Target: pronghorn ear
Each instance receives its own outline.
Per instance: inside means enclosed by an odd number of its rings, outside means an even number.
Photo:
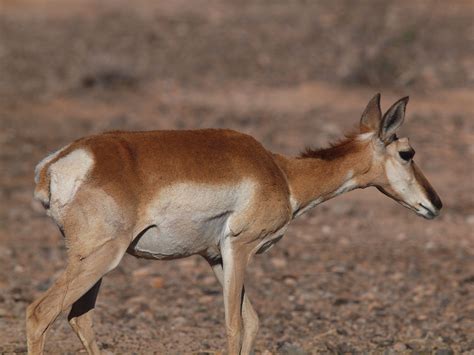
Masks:
[[[382,141],[387,140],[385,139],[390,138],[403,123],[405,115],[406,106],[409,100],[408,96],[399,100],[392,105],[385,114],[382,120],[379,132],[379,136]]]
[[[371,132],[373,131],[378,132],[380,127],[380,123],[382,115],[380,107],[380,97],[382,96],[378,92],[369,102],[361,117],[360,124],[360,130],[362,133],[367,132]]]

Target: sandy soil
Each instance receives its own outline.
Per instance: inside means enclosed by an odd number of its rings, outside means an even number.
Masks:
[[[124,1],[72,1],[68,7],[48,0],[0,2],[0,351],[4,353],[25,353],[24,311],[27,305],[49,287],[65,266],[65,246],[58,230],[32,200],[34,165],[49,152],[81,136],[111,129],[168,129],[226,127],[252,134],[271,150],[293,156],[306,145],[323,146],[354,126],[371,95],[380,90],[385,109],[397,98],[409,94],[411,99],[403,135],[408,135],[417,153],[416,160],[442,197],[445,206],[440,219],[425,221],[371,189],[356,191],[323,204],[295,221],[283,240],[265,254],[255,258],[248,271],[247,290],[262,320],[255,353],[271,354],[344,353],[379,350],[474,353],[474,165],[474,94],[472,56],[466,44],[474,22],[472,4],[461,1],[444,6],[434,1],[361,3],[348,14],[348,1],[291,2],[287,6],[277,2],[252,2],[182,1],[134,2],[133,7]],[[126,256],[118,268],[105,277],[95,312],[95,328],[101,349],[114,353],[165,353],[222,352],[225,347],[223,302],[220,289],[205,261],[198,257],[166,262],[150,262]],[[83,348],[62,315],[49,332],[46,353],[77,353]]]

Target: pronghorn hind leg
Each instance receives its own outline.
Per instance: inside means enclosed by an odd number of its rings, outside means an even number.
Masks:
[[[252,352],[256,336],[258,332],[259,326],[259,320],[258,316],[251,303],[245,291],[245,287],[243,287],[242,293],[243,291],[242,309],[243,333],[242,341],[241,354],[249,354]],[[224,280],[224,275],[222,263],[222,260],[216,261],[211,260],[207,259],[219,283],[223,286]]]
[[[128,241],[125,237],[118,239],[112,239],[104,243],[98,247],[92,252],[86,256],[80,257],[74,254],[74,250],[70,250],[70,256],[67,267],[63,273],[53,285],[38,299],[28,306],[26,317],[27,338],[28,350],[29,354],[42,354],[46,332],[61,312],[67,309],[90,289],[108,272],[115,268],[123,256],[128,246]]]
[[[85,348],[89,354],[100,354],[99,348],[96,342],[94,332],[92,326],[93,322],[92,319],[92,315],[96,300],[100,287],[102,279],[100,279],[95,285],[75,302],[74,303],[68,316],[68,320],[72,328],[79,338]]]

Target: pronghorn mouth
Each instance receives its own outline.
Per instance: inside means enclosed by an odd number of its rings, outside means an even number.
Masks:
[[[435,218],[438,214],[438,213],[434,211],[420,203],[419,205],[421,208],[422,209],[417,211],[417,212],[427,219],[431,219]]]
[[[420,203],[419,202],[418,207],[415,207],[403,201],[399,200],[398,202],[403,206],[413,211],[424,218],[429,220],[433,219],[439,215],[439,212],[436,212],[427,207]]]

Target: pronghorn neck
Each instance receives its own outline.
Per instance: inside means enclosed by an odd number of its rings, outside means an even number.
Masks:
[[[372,161],[371,157],[370,136],[366,134],[349,138],[331,148],[303,153],[301,157],[291,158],[276,156],[277,162],[286,174],[291,192],[291,200],[294,217],[300,215],[315,206],[348,191],[368,185],[364,176],[369,171]]]

